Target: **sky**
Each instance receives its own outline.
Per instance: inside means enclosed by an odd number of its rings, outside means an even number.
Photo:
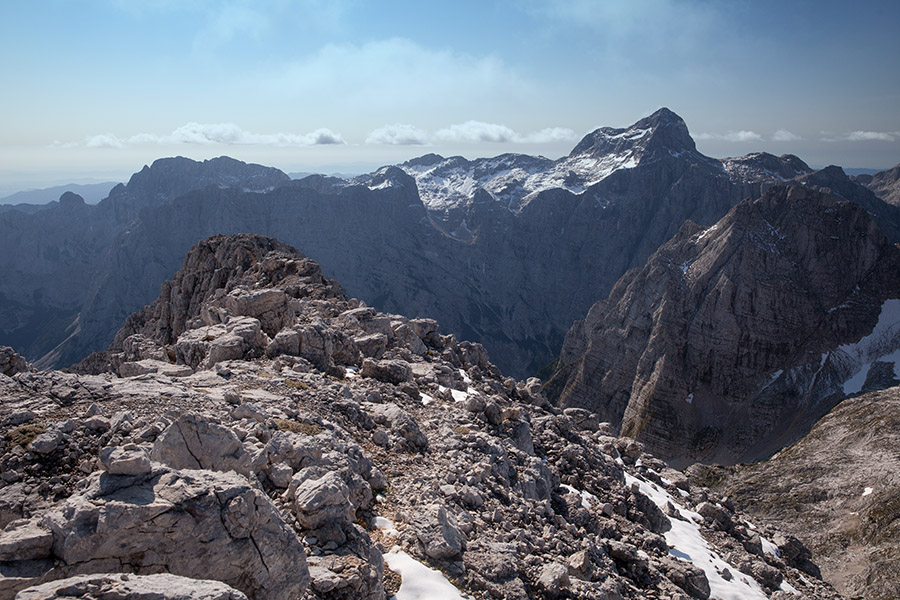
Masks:
[[[293,172],[359,173],[431,152],[472,158],[516,151],[556,158],[567,154],[583,135],[601,126],[625,127],[665,105],[684,118],[702,153],[721,158],[761,151],[796,154],[813,166],[836,164],[851,168],[888,168],[900,162],[900,81],[896,66],[900,53],[900,3],[895,0],[726,0],[488,0],[447,2],[347,0],[0,0],[0,194],[69,182],[122,181],[157,158],[180,155],[199,160],[224,155]]]

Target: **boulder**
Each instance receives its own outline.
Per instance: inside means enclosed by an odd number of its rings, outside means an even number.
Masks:
[[[98,473],[91,476],[83,493],[71,497],[40,519],[39,525],[53,534],[52,556],[56,566],[44,576],[44,580],[100,571],[125,570],[141,574],[163,571],[186,577],[201,578],[216,574],[225,583],[258,600],[288,600],[302,596],[309,582],[304,551],[299,540],[267,496],[238,474],[195,470],[176,470],[157,466],[152,473],[139,477]]]
[[[465,539],[454,516],[441,504],[430,504],[420,507],[419,511],[408,520],[413,528],[425,554],[431,558],[440,560],[455,559],[460,556],[465,547]]]
[[[412,372],[408,363],[400,360],[374,360],[367,358],[363,360],[360,372],[361,376],[370,377],[388,383],[399,384],[407,381],[411,378]]]
[[[177,469],[204,469],[216,471],[235,471],[248,477],[251,472],[251,458],[234,432],[228,428],[213,422],[202,416],[194,413],[186,413],[177,418],[155,441],[150,456],[153,460]]]
[[[355,510],[350,500],[350,490],[341,477],[336,472],[330,472],[320,477],[305,479],[306,473],[302,472],[295,476],[301,481],[294,492],[294,505],[296,518],[302,527],[313,532],[323,542],[333,541],[341,545],[346,539],[345,530],[350,527],[355,517]]]
[[[5,346],[0,346],[0,373],[11,377],[17,373],[28,370],[28,365],[24,358],[17,354],[11,347]]]
[[[111,475],[143,475],[151,472],[151,466],[149,454],[145,449],[133,444],[122,447],[107,447],[102,449],[100,453],[100,460],[101,468]]]
[[[186,578],[166,573],[149,575],[139,575],[116,573],[81,575],[33,586],[21,591],[16,595],[15,600],[92,600],[100,598],[104,600],[248,600],[246,595],[219,581]]]

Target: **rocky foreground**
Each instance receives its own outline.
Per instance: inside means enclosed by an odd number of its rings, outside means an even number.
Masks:
[[[610,426],[583,408],[556,409],[547,402],[536,379],[521,382],[502,377],[481,347],[440,333],[436,321],[382,314],[346,296],[312,261],[273,239],[243,235],[213,237],[197,245],[155,302],[130,318],[108,351],[88,357],[74,373],[34,371],[7,348],[0,357],[0,597],[34,600],[40,598],[295,599],[415,597],[414,586],[427,585],[429,598],[658,598],[841,598],[820,577],[809,550],[795,538],[750,522],[725,497],[689,483],[684,475],[645,453],[638,442],[612,436]]]

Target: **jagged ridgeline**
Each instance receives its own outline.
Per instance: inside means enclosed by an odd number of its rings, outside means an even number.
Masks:
[[[481,346],[442,333],[436,321],[379,312],[347,296],[312,260],[274,239],[244,234],[212,237],[197,244],[154,302],[128,319],[109,349],[86,360],[77,373],[33,370],[8,348],[0,351],[0,526],[0,596],[22,600],[57,598],[276,599],[402,598],[417,586],[443,598],[756,599],[794,597],[837,599],[801,542],[739,514],[727,499],[689,482],[634,441],[616,437],[598,415],[582,408],[556,409],[548,403],[537,380],[504,379]]]
[[[95,207],[71,201],[30,215],[15,211],[0,214],[0,343],[10,344],[40,366],[66,367],[108,346],[125,318],[153,300],[193,245],[210,235],[249,232],[274,236],[311,256],[352,295],[381,310],[436,319],[459,338],[482,343],[505,374],[521,377],[535,375],[557,357],[566,332],[595,302],[606,297],[617,280],[630,268],[639,267],[689,219],[704,228],[714,224],[742,199],[759,197],[764,187],[790,180],[864,205],[891,241],[900,240],[900,208],[888,205],[836,168],[813,171],[797,157],[759,153],[720,161],[699,153],[682,118],[663,108],[626,129],[602,128],[588,135],[559,160],[514,154],[476,160],[428,155],[349,180],[316,175],[295,182],[279,171],[224,158],[197,163],[186,159],[162,159],[138,173]]]

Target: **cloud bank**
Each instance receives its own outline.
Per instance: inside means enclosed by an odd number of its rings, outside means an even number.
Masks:
[[[474,144],[483,143],[522,143],[539,144],[573,140],[577,136],[573,130],[559,127],[547,128],[527,134],[520,134],[506,125],[470,120],[439,129],[432,135],[423,130],[408,124],[394,124],[373,130],[366,138],[366,144],[419,145],[431,144],[437,142]]]
[[[326,128],[320,128],[305,134],[282,133],[262,134],[253,133],[242,129],[233,123],[200,123],[190,122],[176,129],[169,135],[159,135],[151,133],[141,133],[124,138],[111,134],[101,134],[88,137],[83,145],[89,148],[122,148],[129,146],[158,144],[159,145],[197,144],[204,145],[261,145],[282,147],[323,145],[344,143],[342,136]],[[74,144],[60,144],[67,147]]]

